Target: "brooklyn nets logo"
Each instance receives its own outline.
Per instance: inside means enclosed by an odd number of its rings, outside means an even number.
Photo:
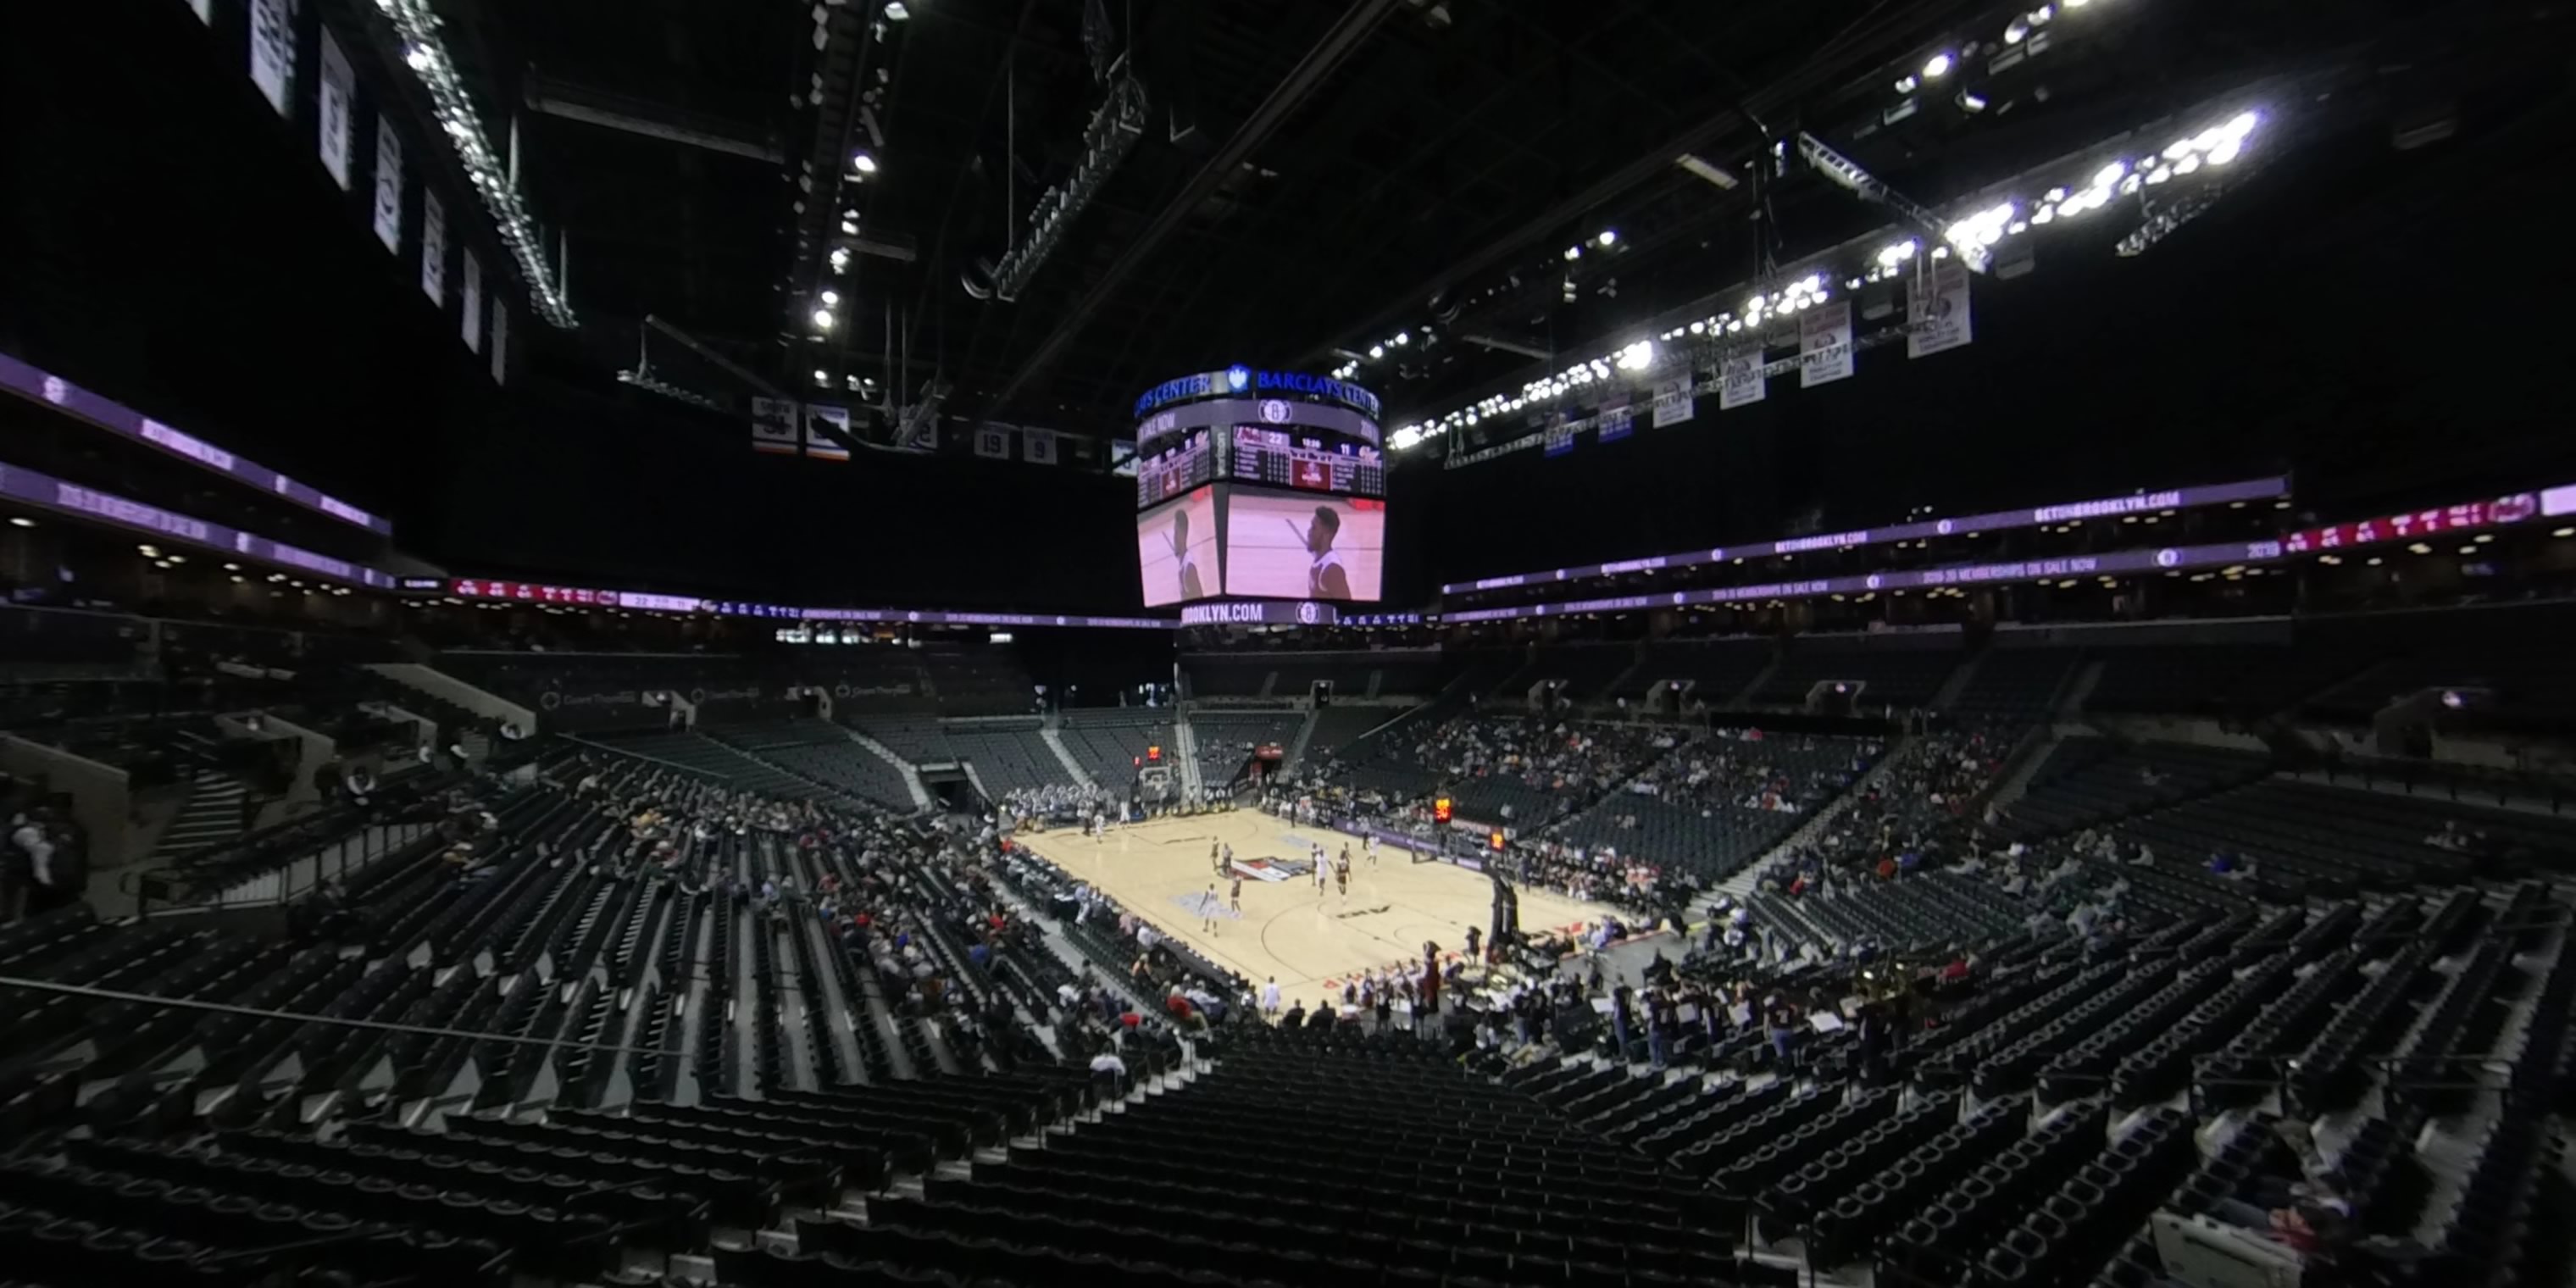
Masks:
[[[1274,424],[1286,424],[1291,418],[1292,412],[1289,402],[1279,399],[1268,399],[1260,401],[1259,414],[1264,422]]]

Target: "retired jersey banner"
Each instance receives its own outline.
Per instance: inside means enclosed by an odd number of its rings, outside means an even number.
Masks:
[[[1917,274],[1910,287],[1908,311],[1908,358],[1918,358],[1968,345],[1973,339],[1969,271],[1956,257],[1934,261],[1927,272]]]
[[[401,139],[390,119],[380,114],[377,122],[372,222],[375,235],[390,253],[400,253],[404,181],[402,172],[403,148]]]
[[[280,115],[289,115],[289,101],[296,60],[297,40],[294,0],[250,0],[249,74],[256,87]]]
[[[1051,465],[1058,463],[1056,434],[1053,430],[1021,427],[1022,455],[1025,462]]]
[[[987,422],[978,425],[974,430],[973,439],[974,452],[979,457],[998,460],[1007,460],[1010,456],[1010,426],[1000,423]]]
[[[422,196],[421,265],[420,280],[422,292],[438,307],[444,307],[445,267],[447,248],[445,219],[442,205],[434,192],[425,187]]]
[[[505,383],[506,360],[508,345],[508,313],[505,301],[497,297],[493,300],[490,333],[491,379],[497,384]]]
[[[751,439],[753,451],[771,454],[796,455],[799,449],[799,405],[792,400],[754,397],[750,400],[751,412]]]
[[[1808,388],[1848,378],[1854,373],[1854,364],[1850,302],[1839,300],[1810,307],[1800,319],[1800,364],[1801,388]]]
[[[1660,382],[1654,386],[1653,425],[1660,428],[1692,420],[1694,413],[1694,376],[1688,372],[1674,379]]]
[[[1718,369],[1720,392],[1719,403],[1721,410],[1731,410],[1763,401],[1767,395],[1764,354],[1759,343],[1723,354]]]
[[[851,457],[844,441],[849,437],[851,422],[850,412],[846,406],[808,404],[805,409],[804,455],[812,459],[845,461]]]
[[[325,169],[344,191],[351,189],[351,140],[354,105],[354,76],[342,50],[325,27],[320,36],[321,77],[318,95],[318,152]]]
[[[1633,428],[1633,416],[1630,393],[1622,392],[1604,401],[1597,413],[1598,441],[1605,444],[1617,441],[1630,435]]]
[[[462,303],[461,338],[470,351],[481,352],[483,303],[481,271],[478,258],[469,248],[461,254],[461,299]]]
[[[1551,457],[1567,454],[1574,449],[1581,424],[1573,410],[1565,409],[1557,413],[1545,427],[1542,447],[1543,455]]]

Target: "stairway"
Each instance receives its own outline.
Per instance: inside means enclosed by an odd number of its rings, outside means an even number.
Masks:
[[[1973,679],[1974,675],[1987,652],[1980,652],[1971,655],[1953,669],[1928,704],[1931,709],[1946,711],[1950,708]]]
[[[237,838],[243,834],[243,803],[247,792],[243,784],[231,775],[207,770],[192,780],[187,801],[162,834],[151,857],[154,862],[167,862],[194,851]]]
[[[1802,825],[1760,857],[1711,891],[1711,902],[1720,895],[1740,901],[1749,896],[1762,876],[1808,843],[1821,829],[1844,813],[1883,779],[1914,745],[1911,739],[1901,738],[1889,746],[1878,762],[1824,807],[1810,816]]]
[[[1301,764],[1319,722],[1318,709],[1309,705],[1299,730],[1286,750],[1281,768],[1282,772],[1292,772]]]
[[[905,784],[908,796],[917,810],[926,811],[932,807],[933,802],[916,768],[878,740],[845,725],[840,727],[845,736],[865,750],[895,767]]]
[[[1204,799],[1203,782],[1198,762],[1195,732],[1185,713],[1177,713],[1173,724],[1174,740],[1173,752],[1180,786],[1186,799]]]
[[[1042,740],[1054,754],[1069,778],[1076,785],[1088,788],[1097,787],[1092,777],[1063,744],[1059,725],[1051,725],[1041,731]]]
[[[2060,694],[2052,707],[2052,712],[2058,719],[2072,719],[2078,715],[2101,680],[2106,664],[2098,659],[2081,663],[2072,682]]]

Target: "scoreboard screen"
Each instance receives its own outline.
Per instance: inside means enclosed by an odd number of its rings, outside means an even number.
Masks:
[[[1149,508],[1214,480],[1217,474],[1214,437],[1210,429],[1202,428],[1159,439],[1140,451],[1136,463],[1137,504],[1140,509]]]
[[[1302,429],[1249,425],[1233,426],[1227,476],[1238,481],[1297,490],[1372,497],[1384,496],[1384,463],[1378,449],[1372,445]]]

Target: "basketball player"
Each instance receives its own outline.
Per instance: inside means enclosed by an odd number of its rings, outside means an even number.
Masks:
[[[1336,863],[1334,875],[1340,895],[1345,905],[1347,904],[1351,865],[1347,847]]]
[[[1373,835],[1363,838],[1363,850],[1369,866],[1373,869],[1377,867],[1379,858],[1379,851],[1377,839]]]
[[[1189,552],[1190,522],[1186,507],[1175,509],[1168,541],[1177,564],[1179,583],[1179,598],[1184,601],[1205,598],[1202,578]]]
[[[1225,871],[1227,866],[1223,855],[1221,843],[1212,842],[1210,856],[1213,870],[1221,876]]]
[[[1240,873],[1232,875],[1230,894],[1230,909],[1239,920],[1242,914],[1242,904],[1241,899],[1243,888],[1243,879]]]
[[[1200,902],[1200,913],[1204,931],[1212,936],[1217,932],[1218,906],[1219,897],[1216,885],[1212,882],[1205,891]]]
[[[1319,505],[1315,510],[1313,523],[1300,531],[1291,519],[1287,522],[1303,547],[1313,556],[1309,580],[1309,597],[1319,599],[1347,599],[1351,597],[1349,583],[1338,552],[1332,548],[1341,521],[1333,507]]]

